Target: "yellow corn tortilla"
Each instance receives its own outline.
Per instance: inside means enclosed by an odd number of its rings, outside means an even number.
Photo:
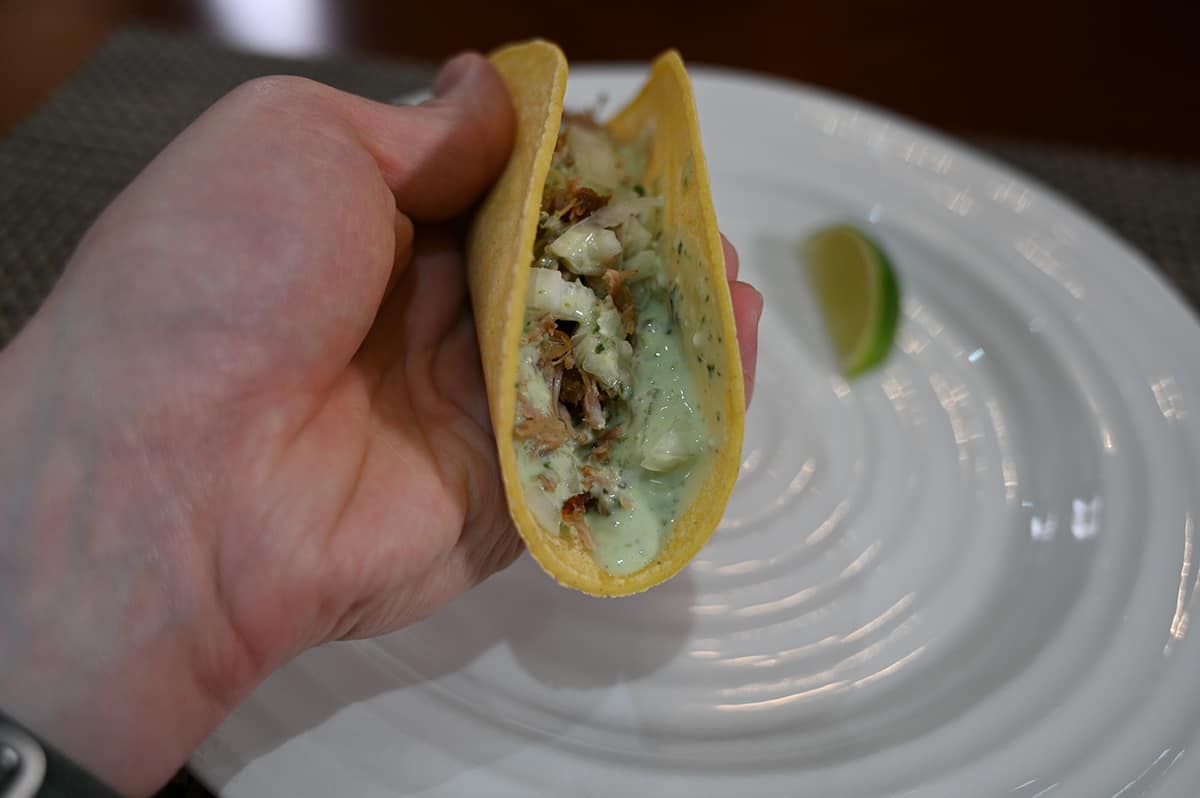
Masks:
[[[519,475],[513,441],[519,351],[525,315],[527,289],[543,191],[561,122],[568,66],[561,50],[547,41],[535,40],[501,48],[490,59],[506,81],[517,117],[516,141],[509,163],[475,218],[468,239],[468,276],[499,459],[511,516],[529,551],[545,571],[563,585],[595,596],[620,596],[640,592],[661,583],[681,570],[708,540],[720,520],[739,471],[745,410],[742,371],[721,243],[714,212],[691,88],[680,54],[671,49],[657,58],[638,96],[605,125],[618,141],[631,141],[647,130],[654,131],[644,183],[663,197],[662,253],[669,278],[678,275],[683,296],[680,337],[692,365],[698,352],[718,369],[720,379],[694,379],[705,411],[711,447],[702,456],[709,466],[696,468],[698,485],[688,486],[692,498],[657,557],[638,572],[621,576],[610,575],[573,536],[544,531],[530,510]],[[702,311],[712,335],[696,349],[691,336]]]

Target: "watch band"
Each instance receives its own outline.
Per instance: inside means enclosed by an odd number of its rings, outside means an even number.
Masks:
[[[106,798],[117,798],[116,793],[86,771],[8,716],[0,712],[0,798]]]

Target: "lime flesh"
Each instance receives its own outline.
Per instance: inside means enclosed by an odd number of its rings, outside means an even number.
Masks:
[[[887,256],[874,240],[857,228],[847,225],[838,225],[818,230],[807,237],[802,246],[802,253],[825,326],[843,374],[848,377],[857,376],[880,364],[890,352],[899,320],[899,288],[894,270]]]

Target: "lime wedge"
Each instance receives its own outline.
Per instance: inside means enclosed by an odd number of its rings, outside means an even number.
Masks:
[[[844,375],[850,377],[859,375],[882,362],[890,351],[899,319],[899,288],[895,273],[887,257],[879,245],[863,232],[849,225],[837,225],[814,232],[802,243],[802,252],[827,332]]]

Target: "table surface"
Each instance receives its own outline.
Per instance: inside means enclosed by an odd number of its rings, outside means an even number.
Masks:
[[[1200,161],[1200,104],[1192,100],[1200,70],[1200,50],[1193,43],[1200,26],[1200,4],[1170,0],[1144,0],[1138,3],[1098,3],[1093,0],[1014,0],[987,6],[952,0],[848,0],[832,3],[750,0],[729,4],[672,1],[650,4],[620,0],[566,12],[560,2],[540,0],[505,5],[487,0],[458,0],[449,19],[446,7],[377,0],[93,0],[0,0],[0,134],[30,112],[116,28],[131,20],[216,36],[251,48],[345,54],[402,55],[438,60],[465,48],[487,49],[514,39],[540,34],[561,43],[572,60],[644,60],[668,45],[678,47],[687,59],[762,71],[836,89],[961,135],[990,135]]]

